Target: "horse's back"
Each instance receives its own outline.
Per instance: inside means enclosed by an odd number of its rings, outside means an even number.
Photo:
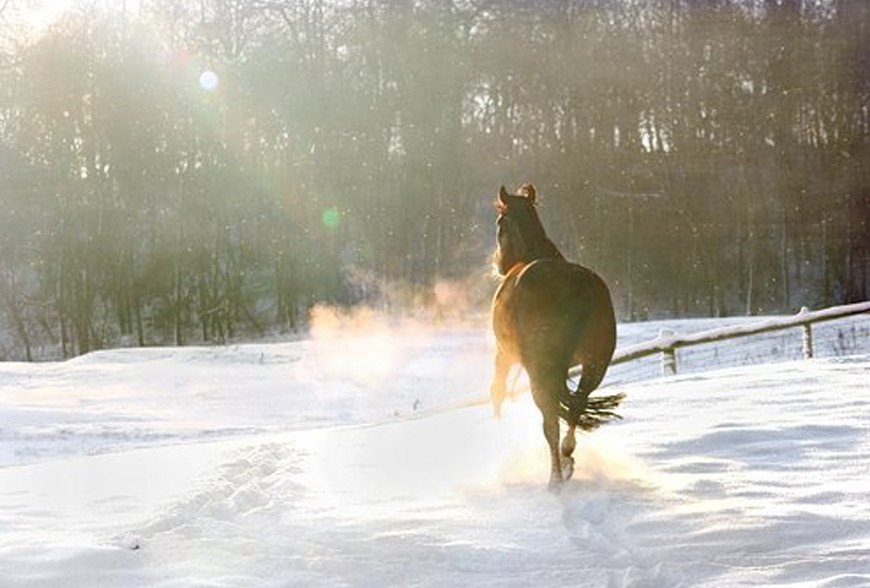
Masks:
[[[529,297],[545,297],[555,304],[563,301],[576,304],[578,300],[594,307],[611,304],[609,289],[601,277],[589,268],[562,260],[550,259],[541,259],[533,262],[524,267],[517,280],[517,286]]]
[[[493,308],[494,325],[500,341],[504,338],[528,370],[530,362],[564,364],[610,361],[615,345],[615,319],[609,290],[603,280],[592,270],[566,261],[545,259],[535,261],[508,275],[496,296]]]

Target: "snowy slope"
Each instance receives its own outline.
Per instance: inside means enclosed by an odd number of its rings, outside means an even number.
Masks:
[[[506,406],[503,420],[492,420],[488,406],[450,408],[479,395],[490,374],[488,340],[481,331],[467,331],[239,346],[220,348],[103,351],[62,365],[0,364],[0,531],[0,576],[3,586],[451,586],[524,586],[541,583],[557,586],[869,586],[870,574],[870,355],[725,369],[620,385],[629,395],[622,412],[625,419],[580,440],[576,477],[556,496],[546,490],[548,463],[537,412],[527,395]]]

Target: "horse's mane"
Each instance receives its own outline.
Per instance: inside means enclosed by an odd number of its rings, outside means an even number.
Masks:
[[[537,192],[534,184],[524,183],[517,191],[517,195],[526,197],[531,202],[528,218],[529,222],[524,226],[523,235],[527,248],[532,254],[535,259],[556,259],[565,260],[564,256],[561,252],[547,235],[536,209],[538,203]]]

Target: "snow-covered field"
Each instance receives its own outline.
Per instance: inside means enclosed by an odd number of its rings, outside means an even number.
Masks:
[[[506,405],[502,421],[493,420],[488,406],[474,403],[488,389],[492,345],[484,327],[435,331],[396,327],[282,343],[199,348],[106,350],[59,364],[0,364],[0,586],[456,586],[870,586],[870,358],[866,316],[840,325],[832,340],[832,357],[741,367],[747,348],[742,341],[682,357],[683,376],[638,380],[656,367],[618,366],[610,377],[610,389],[627,392],[622,421],[580,439],[575,477],[557,494],[547,492],[548,459],[538,414],[527,394]],[[621,325],[620,346],[656,336],[662,323]],[[682,332],[720,325],[720,321],[684,321],[668,326]],[[776,359],[789,359],[791,343],[774,343]]]

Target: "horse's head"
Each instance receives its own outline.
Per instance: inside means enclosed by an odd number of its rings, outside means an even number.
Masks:
[[[495,204],[498,213],[496,238],[498,246],[494,256],[496,268],[500,275],[505,276],[511,268],[520,263],[527,263],[538,257],[535,245],[542,237],[546,240],[540,220],[535,209],[536,199],[536,190],[532,184],[523,184],[516,194],[509,194],[504,186],[500,187]]]

